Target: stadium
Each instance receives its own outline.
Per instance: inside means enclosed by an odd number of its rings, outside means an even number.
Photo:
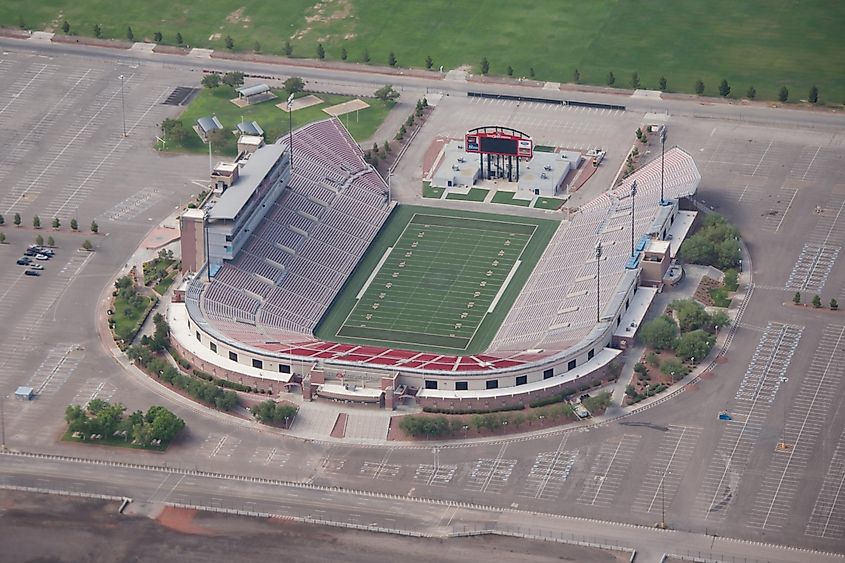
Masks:
[[[534,216],[460,210],[450,207],[399,204],[391,199],[388,183],[363,159],[363,153],[339,121],[332,119],[309,124],[276,142],[242,154],[235,163],[217,165],[212,173],[213,194],[200,209],[190,209],[181,217],[183,269],[190,273],[167,312],[174,347],[203,371],[275,392],[300,390],[308,400],[318,397],[394,408],[403,401],[443,411],[494,410],[522,404],[601,380],[633,337],[654,296],[680,271],[672,261],[696,213],[682,209],[702,179],[690,154],[673,147],[579,209]]]

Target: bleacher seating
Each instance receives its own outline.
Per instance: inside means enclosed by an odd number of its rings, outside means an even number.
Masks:
[[[202,309],[209,318],[216,321],[235,320],[255,325],[254,330],[270,338],[277,330],[306,335],[310,334],[390,213],[386,185],[383,179],[365,163],[361,151],[342,126],[333,119],[305,126],[294,132],[293,169],[289,184],[234,260],[224,264],[200,297]]]

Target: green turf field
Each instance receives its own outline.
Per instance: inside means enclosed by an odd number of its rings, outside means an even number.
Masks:
[[[278,98],[243,108],[238,108],[228,100],[237,97],[235,90],[228,86],[223,85],[213,89],[202,89],[179,117],[187,134],[182,143],[168,143],[167,151],[207,152],[207,146],[192,129],[197,119],[206,116],[216,115],[226,130],[234,130],[240,121],[257,121],[264,130],[266,139],[271,142],[288,132],[289,122],[288,114],[275,106],[287,98],[287,93],[280,89],[273,89]],[[365,98],[370,107],[357,112],[343,115],[338,118],[347,128],[352,136],[359,142],[371,137],[390,111],[390,107],[379,99]],[[356,97],[316,93],[323,103],[293,112],[293,125],[294,129],[315,121],[330,118],[322,109],[354,99]],[[232,156],[237,155],[237,137],[233,135],[226,135],[223,147],[213,146],[214,153]],[[296,97],[309,94],[305,91]]]
[[[557,227],[557,221],[412,206],[401,206],[394,211],[386,225],[315,330],[315,335],[326,340],[388,346],[415,350],[466,355],[482,352],[488,345]]]
[[[424,3],[395,0],[279,0],[273,3],[259,0],[149,0],[142,2],[126,0],[40,0],[36,2],[9,0],[0,3],[0,25],[58,30],[66,18],[74,34],[91,35],[95,22],[102,25],[103,36],[124,39],[131,24],[136,40],[151,39],[156,31],[163,33],[163,43],[174,44],[177,31],[190,46],[224,49],[225,36],[233,37],[235,51],[251,51],[258,45],[264,53],[282,53],[286,40],[292,42],[293,56],[315,58],[318,40],[324,44],[327,59],[339,60],[344,47],[349,61],[362,62],[366,50],[373,64],[386,65],[390,51],[394,52],[400,67],[424,67],[426,56],[431,56],[434,68],[471,64],[476,70],[482,57],[488,57],[491,74],[504,75],[509,65],[516,76],[530,76],[532,67],[537,79],[570,82],[577,67],[584,83],[605,85],[608,72],[614,72],[617,87],[628,87],[632,73],[637,71],[644,87],[655,88],[661,75],[667,77],[669,90],[691,92],[697,78],[704,82],[706,95],[717,95],[718,83],[725,77],[732,87],[732,96],[744,96],[749,86],[755,86],[759,98],[774,99],[781,84],[789,87],[791,100],[806,98],[810,85],[817,84],[823,102],[842,104],[845,96],[845,2],[826,0],[610,0],[537,0],[526,2],[428,0]]]

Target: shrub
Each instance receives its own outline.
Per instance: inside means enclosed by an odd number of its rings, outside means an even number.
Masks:
[[[638,362],[634,366],[634,372],[640,374],[644,375],[648,373],[648,371],[647,367],[643,364]]]
[[[583,400],[582,405],[591,413],[607,407],[611,404],[611,392],[606,391]]]
[[[647,362],[654,367],[659,367],[659,360],[657,356],[654,352],[650,352],[647,356]]]
[[[738,277],[738,272],[734,269],[728,269],[724,274],[723,282],[726,289],[730,291],[735,291],[739,288]]]
[[[673,358],[665,361],[661,366],[661,370],[664,374],[672,376],[674,381],[679,381],[689,373],[689,369],[679,361]]]
[[[814,296],[812,300],[812,304],[814,308],[820,308],[821,306],[821,299],[819,295],[814,295]]]

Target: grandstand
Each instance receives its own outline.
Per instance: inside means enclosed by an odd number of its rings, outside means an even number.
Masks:
[[[336,119],[309,124],[293,133],[293,157],[288,171],[286,161],[291,153],[286,139],[258,150],[241,166],[248,176],[257,155],[271,146],[285,166],[263,200],[244,223],[255,226],[238,233],[240,250],[224,260],[214,272],[197,272],[187,287],[184,304],[175,303],[168,312],[176,348],[219,376],[260,383],[295,382],[304,389],[346,376],[382,389],[418,389],[417,402],[449,408],[474,400],[477,407],[494,408],[552,393],[578,380],[601,377],[618,351],[608,346],[640,284],[645,283],[638,265],[644,245],[631,249],[631,184],[638,182],[633,238],[665,239],[678,211],[678,199],[694,194],[701,178],[691,156],[677,147],[666,152],[664,201],[660,201],[660,161],[649,163],[617,187],[583,206],[559,226],[483,354],[416,351],[380,342],[334,342],[315,337],[313,332],[359,263],[382,228],[393,210],[383,178],[363,160],[363,153]],[[603,244],[600,294],[596,296],[595,244]],[[392,393],[385,393],[385,401],[392,404]],[[206,215],[215,217],[213,205]]]

